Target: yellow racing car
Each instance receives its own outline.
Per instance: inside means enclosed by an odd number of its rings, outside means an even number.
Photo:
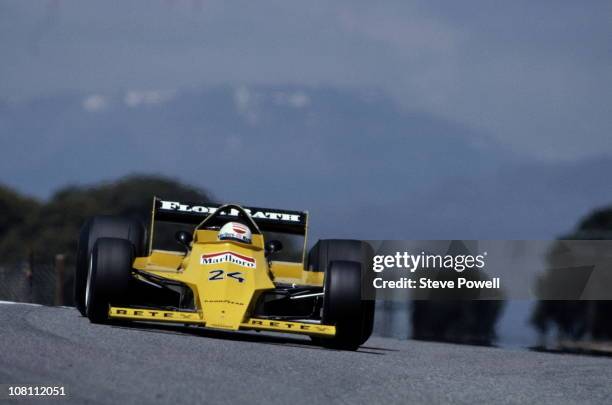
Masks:
[[[309,335],[314,342],[327,347],[354,351],[371,336],[374,319],[374,297],[370,269],[372,249],[366,242],[351,240],[320,240],[307,252],[308,212],[260,208],[235,205],[194,204],[154,198],[152,216],[148,230],[136,220],[122,217],[98,216],[88,219],[80,231],[75,279],[75,303],[80,312],[92,322],[99,323],[121,320],[191,324],[213,329],[272,331]],[[157,232],[166,232],[176,225],[175,248],[161,249],[156,245]],[[291,246],[284,252],[283,241]]]

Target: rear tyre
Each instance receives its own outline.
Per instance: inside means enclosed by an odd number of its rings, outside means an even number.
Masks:
[[[135,257],[143,256],[145,249],[146,232],[144,227],[139,221],[132,219],[120,217],[106,216],[96,216],[86,221],[81,229],[78,242],[74,287],[74,301],[75,305],[82,315],[86,317],[85,308],[85,290],[90,256],[95,242],[100,238],[119,238],[128,240],[133,246]]]
[[[110,303],[120,303],[124,301],[128,293],[134,256],[134,250],[130,241],[124,239],[110,238],[101,238],[96,241],[91,253],[87,272],[85,292],[85,308],[86,316],[94,323],[102,323],[108,320],[108,311]]]
[[[360,263],[361,274],[361,293],[363,299],[361,303],[362,324],[359,343],[360,345],[366,342],[372,334],[374,322],[375,298],[375,290],[373,287],[373,273],[371,269],[372,258],[374,254],[371,246],[366,242],[355,240],[328,239],[330,240],[319,240],[309,252],[307,269],[310,271],[318,271],[327,272],[330,266],[333,261],[348,261]]]

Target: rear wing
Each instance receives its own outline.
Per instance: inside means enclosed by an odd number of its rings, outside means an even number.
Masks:
[[[308,212],[244,206],[243,208],[248,212],[261,230],[265,231],[306,235]],[[220,207],[220,204],[212,204],[208,203],[198,204],[166,200],[155,197],[154,201],[152,222],[157,221],[180,223],[197,225]],[[229,221],[236,218],[239,214],[235,209],[228,212],[222,212],[220,217]]]
[[[222,205],[210,203],[191,203],[168,200],[163,200],[154,196],[149,238],[149,255],[153,248],[153,237],[156,222],[166,222],[197,225],[218,209]],[[308,213],[304,211],[297,211],[243,206],[244,210],[248,212],[262,232],[274,232],[304,236],[302,256],[303,263],[307,241],[308,219]],[[236,218],[238,214],[234,209],[229,212],[222,212],[220,218],[230,221]]]

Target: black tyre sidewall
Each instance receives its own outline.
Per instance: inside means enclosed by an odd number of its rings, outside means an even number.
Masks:
[[[325,239],[319,241],[313,246],[308,255],[307,271],[319,271],[326,272],[333,261],[349,261],[361,263],[361,269],[362,281],[361,288],[362,298],[361,319],[362,323],[360,335],[360,344],[366,343],[373,331],[376,293],[372,283],[374,275],[371,269],[372,260],[374,253],[372,247],[366,242],[358,240],[342,239]]]
[[[78,241],[74,283],[74,303],[76,307],[83,316],[86,316],[85,311],[85,288],[87,280],[88,263],[90,251],[88,244],[90,230],[93,219],[88,219],[81,228]]]
[[[336,335],[330,339],[321,339],[320,342],[326,346],[339,349],[354,350],[361,344],[363,324],[363,307],[361,297],[361,286],[362,280],[360,263],[352,261],[331,261],[325,275],[325,290],[322,320],[324,324],[332,324],[336,326]]]
[[[139,221],[129,218],[109,216],[96,216],[86,221],[80,231],[77,250],[77,255],[74,284],[74,301],[75,305],[82,315],[86,317],[85,310],[85,289],[90,256],[94,245],[98,239],[104,237],[125,239],[131,241],[136,256],[142,256],[146,250],[145,244],[146,240],[146,231],[143,225]]]
[[[124,301],[128,294],[131,277],[132,265],[134,257],[134,249],[132,244],[129,240],[114,238],[99,238],[92,249],[91,258],[91,276],[89,294],[89,300],[86,304],[86,315],[94,323],[105,322],[108,318],[108,308],[111,303],[120,303]]]

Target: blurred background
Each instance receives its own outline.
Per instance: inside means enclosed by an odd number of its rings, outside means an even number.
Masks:
[[[120,1],[54,1],[24,2],[8,0],[0,3],[0,298],[65,305],[71,299],[57,286],[70,285],[77,230],[85,217],[99,213],[146,215],[152,195],[304,210],[311,212],[311,241],[321,238],[402,239],[611,239],[612,191],[608,174],[612,172],[612,3],[605,1],[484,2],[392,1],[383,4],[355,1],[322,2]],[[563,339],[592,340],[596,334],[580,325],[587,313],[602,312],[609,320],[610,311],[582,302],[547,305],[510,301],[491,311],[486,332],[463,332],[443,327],[420,336],[436,339],[516,346],[537,345],[539,333],[553,324]],[[379,332],[401,337],[414,336],[412,308],[380,307],[381,318],[400,326],[377,325]],[[464,316],[450,313],[439,318],[441,325]],[[445,311],[426,307],[419,310],[431,318]],[[479,314],[467,307],[463,314]]]

